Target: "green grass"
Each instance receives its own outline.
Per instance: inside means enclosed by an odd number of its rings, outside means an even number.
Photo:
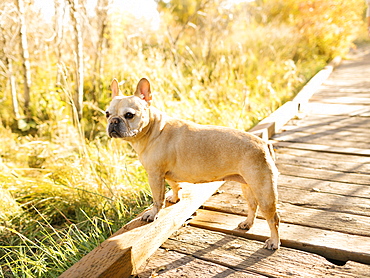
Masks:
[[[297,93],[302,86],[334,56],[346,52],[360,25],[360,34],[367,33],[354,0],[342,1],[316,1],[269,0],[235,7],[229,10],[219,5],[207,5],[194,19],[194,24],[183,27],[168,10],[164,9],[162,28],[157,31],[141,33],[126,19],[112,13],[110,32],[106,34],[109,43],[104,56],[103,74],[98,76],[103,85],[97,90],[93,90],[93,60],[92,41],[86,38],[86,65],[84,118],[77,124],[72,101],[75,84],[73,55],[68,44],[62,48],[65,59],[62,64],[57,65],[56,53],[40,41],[38,57],[31,56],[34,79],[31,102],[32,117],[23,121],[20,129],[12,114],[8,80],[0,74],[0,200],[0,277],[56,277],[149,205],[151,201],[146,172],[137,160],[137,156],[128,144],[119,140],[109,140],[106,136],[104,111],[110,100],[109,84],[114,77],[124,82],[120,90],[131,95],[140,77],[148,77],[151,81],[154,106],[174,117],[192,120],[202,124],[215,124],[248,130]],[[62,71],[60,84],[54,84],[58,67]],[[170,40],[183,30],[176,43]],[[341,5],[341,9],[331,9],[332,4]],[[362,42],[369,40],[362,35],[358,38]],[[67,32],[66,37],[72,40],[72,36]]]

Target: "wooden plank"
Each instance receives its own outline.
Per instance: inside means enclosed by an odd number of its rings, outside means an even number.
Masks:
[[[325,91],[321,91],[315,94],[311,99],[311,101],[324,103],[343,104],[348,104],[352,105],[355,104],[366,105],[370,105],[370,93],[358,93],[354,94],[342,93],[335,93],[334,94],[332,90],[329,90]]]
[[[318,169],[286,164],[278,164],[278,168],[280,173],[287,175],[294,176],[324,180],[340,182],[349,183],[351,184],[370,185],[369,175],[360,174],[356,173],[348,173],[329,170]]]
[[[325,126],[333,127],[360,128],[364,128],[370,125],[370,119],[366,118],[356,117],[348,117],[348,115],[327,115],[311,114],[305,117],[295,118],[288,122],[287,126],[291,125],[294,126],[310,127],[312,126],[316,127]]]
[[[311,133],[305,132],[300,132],[287,132],[276,134],[273,138],[273,140],[280,141],[285,141],[302,143],[306,143],[319,144],[325,142],[325,145],[330,146],[335,146],[344,148],[351,147],[355,144],[357,148],[366,149],[370,149],[370,142],[368,142],[369,135],[356,134],[354,132],[353,135],[349,134],[342,134],[331,131],[323,132],[315,132]]]
[[[314,151],[323,152],[342,154],[348,154],[352,155],[365,156],[369,157],[370,155],[370,150],[352,147],[348,147],[344,148],[340,147],[330,146],[318,144],[307,143],[287,142],[280,142],[276,141],[273,145],[279,148],[280,147],[289,148]]]
[[[328,211],[324,211],[319,209],[308,208],[300,206],[292,205],[288,203],[281,203],[279,206],[279,211],[284,223],[288,223],[310,227],[330,230],[348,234],[365,236],[370,237],[370,221],[369,217],[337,212]]]
[[[303,206],[309,208],[314,208],[323,210],[340,212],[366,216],[370,216],[370,199],[366,199],[362,198],[336,195],[318,192],[310,192],[303,190],[292,188],[285,188],[282,186],[280,186],[279,191],[279,197],[281,201],[299,206]]]
[[[294,188],[304,190],[311,192],[317,192],[340,195],[343,196],[348,196],[364,198],[370,199],[370,186],[357,184],[351,184],[338,182],[327,180],[320,180],[316,179],[292,176],[281,174],[278,181],[279,185],[285,188]]]
[[[366,96],[361,97],[357,96],[348,96],[343,95],[343,96],[334,95],[329,95],[317,94],[310,100],[313,102],[327,103],[336,104],[344,104],[355,105],[353,104],[360,105],[370,105],[370,99],[369,101],[370,93]]]
[[[362,105],[358,105],[338,104],[334,104],[318,102],[311,102],[306,105],[306,110],[311,114],[332,115],[348,115],[361,112],[362,110],[367,108],[366,106]]]
[[[328,79],[325,83],[326,88],[327,87],[331,87],[335,92],[335,89],[343,88],[346,89],[356,89],[360,90],[364,88],[365,87],[366,89],[366,84],[364,87],[364,79],[368,78],[361,74],[354,74],[354,73],[350,71],[346,74],[344,73],[335,75],[335,78]]]
[[[370,220],[369,216],[365,216],[341,212],[308,207],[299,203],[298,205],[292,204],[297,202],[298,200],[286,199],[286,196],[281,196],[278,207],[282,222],[306,226],[309,227],[319,228],[351,234],[370,236]],[[222,193],[216,194],[209,198],[202,207],[204,209],[241,215],[247,217],[247,203],[242,196],[241,189],[238,187],[232,188],[235,190],[229,190],[222,186],[220,189]],[[321,200],[320,208],[325,208],[325,200]],[[262,218],[262,216],[259,212],[257,217]],[[311,202],[309,206],[316,205]]]
[[[351,148],[355,145],[358,149],[366,149],[364,150],[370,149],[370,142],[368,142],[363,138],[351,138],[351,136],[347,136],[343,137],[332,135],[333,136],[317,133],[302,133],[298,132],[296,133],[284,134],[284,133],[273,136],[273,140],[277,141],[286,142],[301,143],[320,144],[324,144],[327,146],[331,146],[341,148]]]
[[[370,132],[367,127],[367,123],[363,123],[363,119],[367,120],[367,118],[351,117],[356,119],[356,121],[351,121],[337,120],[341,122],[332,122],[333,119],[322,119],[320,122],[318,118],[317,123],[316,120],[309,121],[305,118],[301,118],[301,120],[296,119],[292,120],[288,123],[282,128],[281,133],[286,131],[291,132],[296,132],[294,131],[300,132],[315,133],[327,131],[344,131],[362,134],[364,135],[370,134]]]
[[[337,266],[330,263],[323,257],[298,250],[290,249],[282,247],[277,251],[273,252],[262,248],[263,244],[260,242],[247,239],[226,234],[193,227],[184,227],[172,236],[161,247],[190,255],[195,258],[199,258],[220,264],[229,266],[230,268],[254,272],[271,277],[367,277],[370,272],[370,266],[352,262],[348,262],[345,266]],[[201,277],[204,272],[198,273],[196,277]],[[218,275],[214,277],[230,277]]]
[[[275,151],[275,152],[278,162],[281,157],[281,155],[286,155],[299,157],[310,158],[314,158],[324,160],[339,162],[347,162],[354,163],[362,165],[369,165],[370,163],[370,157],[366,157],[354,155],[346,154],[329,153],[325,152],[319,152],[308,150],[304,150],[288,148],[280,148]]]
[[[343,261],[350,260],[366,264],[370,264],[370,238],[356,235],[352,235],[331,231],[291,224],[281,223],[279,228],[281,236],[281,240],[282,246],[319,254],[327,258]],[[237,215],[199,209],[196,216],[189,222],[190,225],[201,228],[230,234],[255,240],[264,241],[271,235],[266,221],[261,219],[256,219],[253,227],[247,232],[237,228],[239,223],[245,220],[245,217]]]
[[[296,129],[288,130],[284,127],[284,132],[275,135],[276,138],[287,136],[294,136],[298,137],[300,136],[305,137],[310,136],[314,139],[319,138],[326,138],[336,140],[343,140],[355,142],[362,141],[367,141],[370,135],[370,129],[365,128],[361,129],[352,130],[348,129],[344,126],[345,127],[337,127],[329,129],[324,129],[316,128],[313,130],[300,130]]]
[[[245,271],[235,270],[232,268],[207,260],[197,258],[182,251],[185,248],[180,248],[179,252],[159,248],[138,271],[138,277],[143,278],[147,278],[158,277],[162,278],[185,277],[200,277],[204,278],[219,277],[241,278],[247,277],[254,278],[252,277],[262,278],[267,276],[260,275],[256,273]]]
[[[215,182],[204,184],[194,184],[186,183],[182,184],[182,197],[181,201],[160,211],[158,219],[154,222],[148,223],[140,220],[141,215],[122,228],[111,237],[102,243],[87,255],[60,276],[61,278],[68,277],[92,277],[129,277],[132,269],[133,273],[144,263],[146,259],[158,249],[160,245],[192,215],[196,209],[202,205],[224,182]]]
[[[365,174],[370,175],[370,163],[364,163],[344,162],[333,160],[326,160],[325,158],[321,157],[316,158],[308,157],[301,156],[291,155],[287,153],[284,154],[279,152],[278,156],[277,165],[283,164],[288,165],[286,164],[300,166],[311,168],[333,170],[339,172],[352,173]]]
[[[356,117],[354,116],[359,117],[370,118],[370,107],[368,108],[364,108],[364,109],[360,111],[356,111],[355,113],[351,114],[352,117]]]
[[[345,88],[337,86],[333,87],[335,88],[334,91],[332,86],[324,86],[314,95],[320,96],[324,95],[329,96],[333,95],[338,96],[346,96],[350,95],[357,96],[366,97],[370,98],[370,89],[368,88],[363,87],[359,88]]]
[[[291,125],[287,124],[282,128],[281,132],[299,132],[316,133],[328,131],[336,131],[341,133],[339,134],[344,134],[344,132],[351,133],[349,132],[354,133],[362,135],[366,135],[369,136],[370,134],[370,129],[365,125],[363,126],[356,122],[347,124],[343,122],[343,125],[334,125],[323,123],[319,123],[311,124],[307,123],[307,124],[302,126],[296,123],[298,122],[296,120],[295,125]]]
[[[324,143],[326,146],[331,147],[335,147],[340,149],[358,149],[363,150],[358,153],[364,153],[367,155],[370,151],[370,142],[354,142],[342,140],[333,140],[326,138],[321,138],[311,139],[309,137],[305,138],[301,138],[293,139],[293,138],[288,140],[282,141],[281,142],[302,143],[308,143],[318,145]],[[353,146],[356,146],[356,148],[353,148]],[[359,154],[357,153],[352,153],[355,154]]]

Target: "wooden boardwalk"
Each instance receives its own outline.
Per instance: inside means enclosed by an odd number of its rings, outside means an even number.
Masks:
[[[370,277],[370,52],[364,54],[343,62],[313,96],[302,112],[285,125],[273,138],[277,156],[277,165],[281,174],[279,178],[279,210],[282,218],[281,231],[282,248],[275,252],[263,249],[263,242],[269,234],[268,226],[265,220],[258,218],[251,230],[247,232],[237,229],[237,224],[245,218],[247,207],[238,184],[226,183],[199,209],[187,225],[172,235],[138,271],[138,277],[336,277]]]

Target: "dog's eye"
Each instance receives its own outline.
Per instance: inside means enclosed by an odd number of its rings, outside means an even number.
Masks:
[[[106,118],[109,118],[110,114],[107,110],[105,113],[106,113]]]
[[[125,119],[132,119],[135,115],[133,113],[129,112],[127,112],[124,116]]]

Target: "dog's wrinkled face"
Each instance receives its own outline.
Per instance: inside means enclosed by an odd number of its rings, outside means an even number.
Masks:
[[[112,138],[121,138],[129,141],[134,138],[149,124],[150,112],[149,108],[152,97],[151,98],[150,84],[148,80],[142,77],[138,84],[134,95],[130,96],[121,96],[118,81],[114,78],[111,84],[112,96],[112,100],[109,107],[106,111],[106,116],[108,120],[107,133]]]
[[[128,140],[137,136],[149,122],[149,107],[145,100],[143,100],[136,96],[115,96],[111,102],[110,105],[106,111],[106,116],[108,120],[108,124],[107,129],[108,135],[112,138],[120,138]]]

